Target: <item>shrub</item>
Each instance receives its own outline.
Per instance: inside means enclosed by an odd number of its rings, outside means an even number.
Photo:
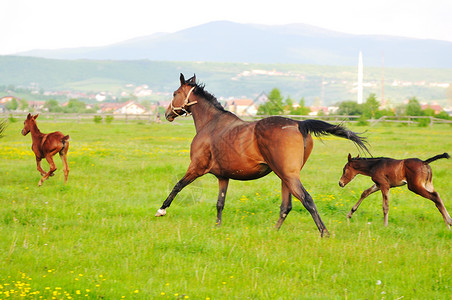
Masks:
[[[94,117],[94,122],[97,123],[101,123],[102,121],[102,116],[96,115]]]
[[[105,122],[108,124],[110,124],[114,119],[115,118],[111,115],[107,115],[105,118]]]

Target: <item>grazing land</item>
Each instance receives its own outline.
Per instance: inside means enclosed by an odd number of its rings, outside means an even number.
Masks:
[[[114,122],[110,124],[80,123],[58,123],[47,121],[43,114],[37,122],[42,132],[60,130],[71,137],[68,159],[70,170],[68,184],[64,184],[61,160],[56,156],[57,172],[41,187],[36,186],[40,178],[31,149],[31,138],[20,134],[22,120],[9,124],[0,143],[0,299],[383,299],[449,299],[452,292],[452,231],[447,229],[440,214],[433,203],[408,191],[406,187],[392,189],[390,193],[389,227],[384,227],[381,194],[376,192],[365,200],[350,221],[345,217],[364,189],[372,185],[368,177],[360,176],[343,189],[337,185],[349,152],[355,157],[358,151],[350,141],[329,137],[314,141],[314,149],[301,174],[301,181],[313,197],[322,218],[331,234],[330,238],[321,238],[311,217],[299,201],[294,200],[294,208],[279,231],[273,229],[278,217],[280,201],[280,181],[273,173],[259,180],[244,182],[230,181],[221,228],[215,227],[218,181],[211,175],[206,175],[185,188],[176,198],[165,217],[155,218],[154,214],[174,185],[183,175],[189,163],[189,146],[195,132],[191,118],[160,124]],[[417,157],[425,159],[444,152],[452,153],[452,126],[435,124],[432,128],[409,127],[397,125],[383,125],[370,128],[350,126],[353,131],[364,131],[370,142],[372,155],[398,158]],[[432,163],[434,185],[452,214],[452,160],[443,160]]]

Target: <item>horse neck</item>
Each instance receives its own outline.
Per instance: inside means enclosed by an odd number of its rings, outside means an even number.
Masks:
[[[354,160],[353,168],[360,174],[369,176],[371,169],[374,164],[372,161],[368,160],[356,160],[355,162]]]
[[[203,98],[198,96],[196,99],[197,103],[190,107],[195,126],[197,132],[198,132],[213,120],[217,120],[225,112],[220,110],[207,100]]]
[[[30,129],[30,132],[33,140],[38,139],[40,139],[43,135],[40,131],[35,122],[33,122]]]

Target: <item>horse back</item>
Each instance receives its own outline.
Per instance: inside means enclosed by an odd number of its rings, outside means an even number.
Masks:
[[[59,152],[67,144],[69,139],[69,135],[65,135],[61,132],[60,131],[56,131],[45,135],[44,136],[41,143],[41,152],[44,153],[55,151]]]

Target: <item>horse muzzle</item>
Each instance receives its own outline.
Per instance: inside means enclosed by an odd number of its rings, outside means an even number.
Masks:
[[[21,132],[23,136],[25,136],[30,132],[28,131],[24,131],[26,130],[22,129]]]

